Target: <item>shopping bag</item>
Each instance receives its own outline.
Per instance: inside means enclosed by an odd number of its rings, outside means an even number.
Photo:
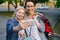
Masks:
[[[24,39],[25,40],[31,40],[31,37],[30,36]]]

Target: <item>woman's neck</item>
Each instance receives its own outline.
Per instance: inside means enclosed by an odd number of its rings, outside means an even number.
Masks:
[[[30,13],[28,16],[28,18],[33,18],[34,13]]]

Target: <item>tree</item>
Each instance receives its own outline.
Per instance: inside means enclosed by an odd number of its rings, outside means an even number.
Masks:
[[[60,7],[60,0],[56,0],[56,2],[55,7],[58,8]]]
[[[12,4],[16,9],[17,7],[17,2],[20,0],[7,0],[8,2],[8,11],[10,11],[10,4]]]
[[[16,9],[17,7],[17,0],[8,0],[8,5],[12,4]]]
[[[16,9],[17,7],[17,2],[20,0],[13,0],[12,4]],[[15,2],[15,6],[14,4]],[[14,3],[13,4],[13,2],[14,2]]]
[[[8,11],[10,11],[10,5],[12,2],[12,0],[7,0],[8,2]]]

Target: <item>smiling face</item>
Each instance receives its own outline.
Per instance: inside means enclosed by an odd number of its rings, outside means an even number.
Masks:
[[[16,13],[16,17],[19,21],[20,20],[24,19],[25,15],[25,11],[23,9],[19,9]]]
[[[27,12],[31,14],[34,13],[34,3],[32,2],[27,2],[26,4],[26,8]]]

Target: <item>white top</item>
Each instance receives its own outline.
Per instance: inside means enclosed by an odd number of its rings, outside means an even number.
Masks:
[[[26,27],[26,31],[29,38],[30,35],[31,39],[32,40],[36,40],[34,39],[38,40],[42,40],[41,39],[39,36],[38,30],[36,25],[33,19],[29,19],[28,21],[30,22],[30,25],[27,29]],[[20,38],[17,39],[23,40],[24,39],[20,37]],[[23,31],[24,33],[24,30]]]
[[[30,26],[26,28],[26,31],[29,38],[30,35],[31,39],[32,40],[36,40],[34,39],[39,40],[47,40],[44,34],[44,32],[40,33],[42,32],[39,32],[37,27],[33,19],[27,19],[29,20],[26,20],[30,22]],[[38,28],[44,30],[44,28],[45,27],[41,26]],[[24,38],[20,37],[18,39],[22,40]],[[41,25],[43,24],[41,23],[40,21]],[[24,33],[24,30],[23,31]]]
[[[32,38],[32,40],[36,40],[34,39],[38,40],[42,40],[41,39],[39,36],[38,30],[36,25],[33,19],[29,19],[28,21],[30,22],[30,26],[26,29],[28,36],[30,35]]]

